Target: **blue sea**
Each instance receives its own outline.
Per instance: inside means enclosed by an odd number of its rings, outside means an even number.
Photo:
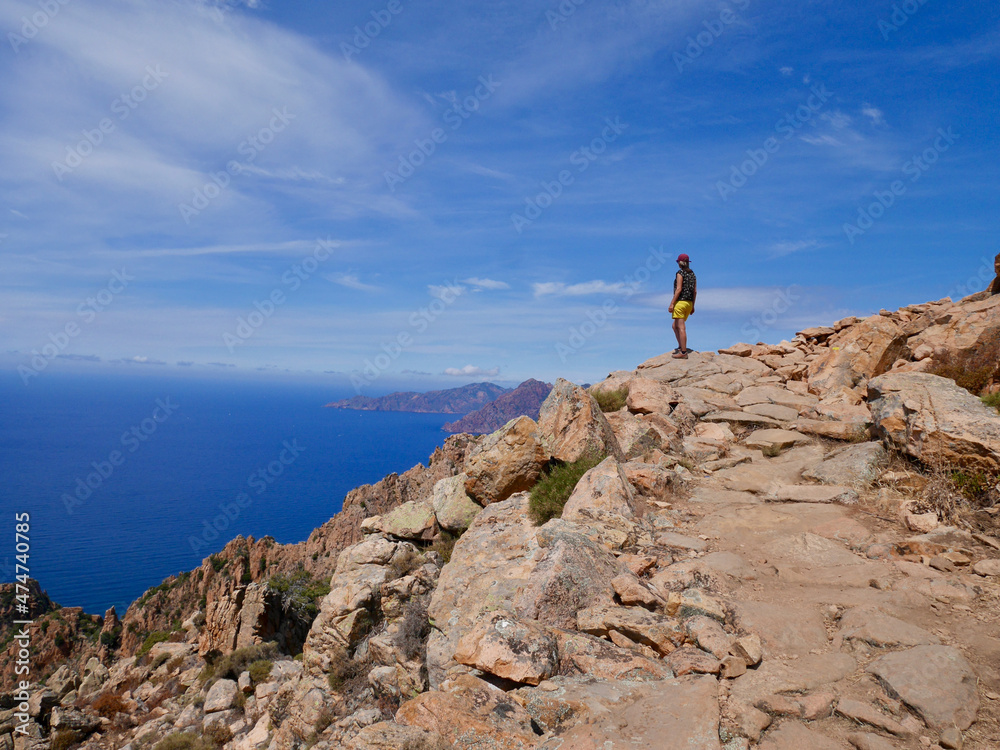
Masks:
[[[0,541],[0,580],[13,581],[15,560],[14,513],[30,512],[30,573],[57,603],[101,614],[113,604],[122,615],[129,603],[170,574],[192,569],[236,535],[271,536],[283,544],[301,541],[338,511],[348,490],[425,462],[447,436],[440,427],[456,415],[350,411],[322,408],[323,404],[346,395],[315,384],[48,373],[25,386],[16,374],[0,372],[0,507],[3,511]]]

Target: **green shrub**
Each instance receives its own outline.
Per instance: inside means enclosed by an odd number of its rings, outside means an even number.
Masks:
[[[159,631],[154,631],[147,636],[139,650],[137,652],[137,656],[142,656],[149,652],[152,647],[158,643],[168,641],[171,635],[169,632]]]
[[[214,750],[216,746],[213,742],[193,732],[175,732],[161,739],[154,747],[153,750]]]
[[[602,412],[610,412],[617,411],[625,406],[628,393],[628,387],[622,387],[612,391],[595,391],[591,394],[597,402]]]
[[[267,661],[269,673],[271,662],[278,654],[278,645],[272,641],[238,649],[227,655],[219,658],[206,666],[202,673],[201,677],[204,681],[211,678],[224,679],[237,679],[242,672],[250,669],[253,664],[263,661]],[[258,670],[263,668],[258,666]]]
[[[251,679],[255,685],[264,682],[268,677],[271,671],[273,664],[272,660],[264,659],[260,659],[251,663],[248,668],[249,674]]]
[[[981,397],[982,402],[986,405],[994,408],[1000,411],[1000,391]]]
[[[584,474],[603,460],[601,456],[586,456],[571,463],[561,463],[556,465],[532,488],[529,500],[529,517],[536,526],[542,525],[552,518],[560,517],[565,504],[579,480]]]
[[[227,561],[218,555],[211,555],[209,558],[210,564],[212,565],[214,572],[220,572],[227,565]]]
[[[450,532],[442,528],[439,534],[431,547],[432,550],[440,555],[445,564],[450,562],[452,553],[455,545],[461,535]]]
[[[318,601],[330,593],[329,581],[325,579],[315,579],[305,568],[300,568],[287,576],[279,574],[272,577],[267,584],[271,589],[281,593],[299,617],[310,622],[318,613]]]

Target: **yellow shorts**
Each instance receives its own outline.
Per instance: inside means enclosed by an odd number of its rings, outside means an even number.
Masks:
[[[672,315],[673,319],[677,319],[686,320],[690,315],[693,310],[693,303],[688,301],[679,301],[674,306],[674,310]]]

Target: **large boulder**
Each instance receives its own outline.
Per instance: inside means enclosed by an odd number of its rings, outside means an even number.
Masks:
[[[514,493],[530,489],[539,479],[543,470],[549,459],[538,424],[528,417],[522,416],[507,423],[504,427],[488,436],[470,453],[465,462],[465,489],[469,496],[483,505],[505,500]]]
[[[979,353],[995,352],[1000,341],[1000,295],[995,293],[981,299],[963,302],[948,311],[937,316],[935,324],[926,328],[912,338],[909,342],[914,349],[924,346],[932,350],[934,359],[941,361],[973,356]]]
[[[380,519],[379,526],[383,532],[394,537],[402,539],[427,541],[433,538],[437,531],[437,523],[434,509],[430,503],[417,501],[408,501],[398,506]]]
[[[455,664],[454,657],[462,636],[474,629],[483,611],[507,612],[522,621],[533,620],[556,628],[575,628],[577,612],[586,607],[612,603],[615,592],[611,580],[628,571],[607,548],[589,537],[589,527],[561,519],[554,519],[540,528],[532,525],[527,514],[528,496],[519,494],[484,509],[455,545],[450,563],[444,567],[430,603],[428,614],[434,626],[428,645],[428,669],[431,686],[439,684],[448,668]]]
[[[452,532],[460,532],[465,530],[482,508],[472,501],[465,489],[465,483],[468,477],[464,473],[453,477],[449,477],[439,480],[434,487],[431,501],[438,524],[443,528]]]
[[[559,377],[540,410],[538,426],[544,444],[553,457],[564,462],[572,462],[587,455],[612,456],[624,462],[625,457],[611,427],[594,398],[584,389]]]
[[[667,415],[682,400],[682,396],[674,389],[662,382],[642,377],[635,377],[629,382],[626,403],[629,411],[639,414],[657,413]]]
[[[945,378],[925,373],[887,373],[869,382],[868,399],[876,432],[898,449],[928,465],[962,466],[990,471],[1000,470],[1000,417],[974,396]]]
[[[614,458],[608,457],[581,477],[566,503],[561,517],[567,520],[586,523],[598,515],[595,511],[601,511],[631,519],[635,512],[635,501],[632,488],[621,466]]]
[[[808,366],[808,382],[812,391],[831,391],[837,388],[852,388],[887,371],[897,359],[904,358],[908,353],[907,338],[903,329],[887,316],[875,315],[841,331],[829,340],[829,348]]]
[[[455,660],[493,675],[516,682],[536,685],[555,674],[559,661],[557,642],[551,629],[530,621],[522,621],[504,612],[487,612],[481,616],[472,630],[462,636],[455,653]]]

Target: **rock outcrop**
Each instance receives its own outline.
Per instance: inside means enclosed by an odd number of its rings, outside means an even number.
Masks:
[[[868,386],[868,398],[875,430],[897,449],[930,466],[949,466],[977,468],[993,473],[1000,471],[1000,420],[995,411],[987,407],[977,398],[945,378],[924,373],[904,372],[886,374],[871,381]]]
[[[213,746],[231,750],[363,750],[689,748],[716,750],[994,748],[1000,683],[1000,643],[994,632],[1000,549],[996,531],[1000,466],[1000,416],[950,379],[934,374],[949,362],[980,362],[997,327],[995,298],[982,293],[956,303],[948,299],[805,329],[792,342],[744,344],[679,360],[663,354],[587,389],[558,379],[535,420],[523,415],[485,437],[453,436],[422,466],[350,492],[340,513],[299,546],[238,537],[194,572],[172,577],[133,604],[120,624],[113,610],[101,619],[63,608],[39,613],[33,634],[73,639],[62,659],[44,638],[44,683],[33,683],[25,738],[14,736],[13,696],[0,696],[0,750],[31,750],[80,743],[84,748]],[[598,460],[561,498],[554,518],[535,526],[531,492],[554,468],[586,456]],[[621,408],[605,415],[591,393],[612,394]],[[986,363],[974,382],[985,389],[995,375]],[[978,493],[963,516],[958,491]]]

